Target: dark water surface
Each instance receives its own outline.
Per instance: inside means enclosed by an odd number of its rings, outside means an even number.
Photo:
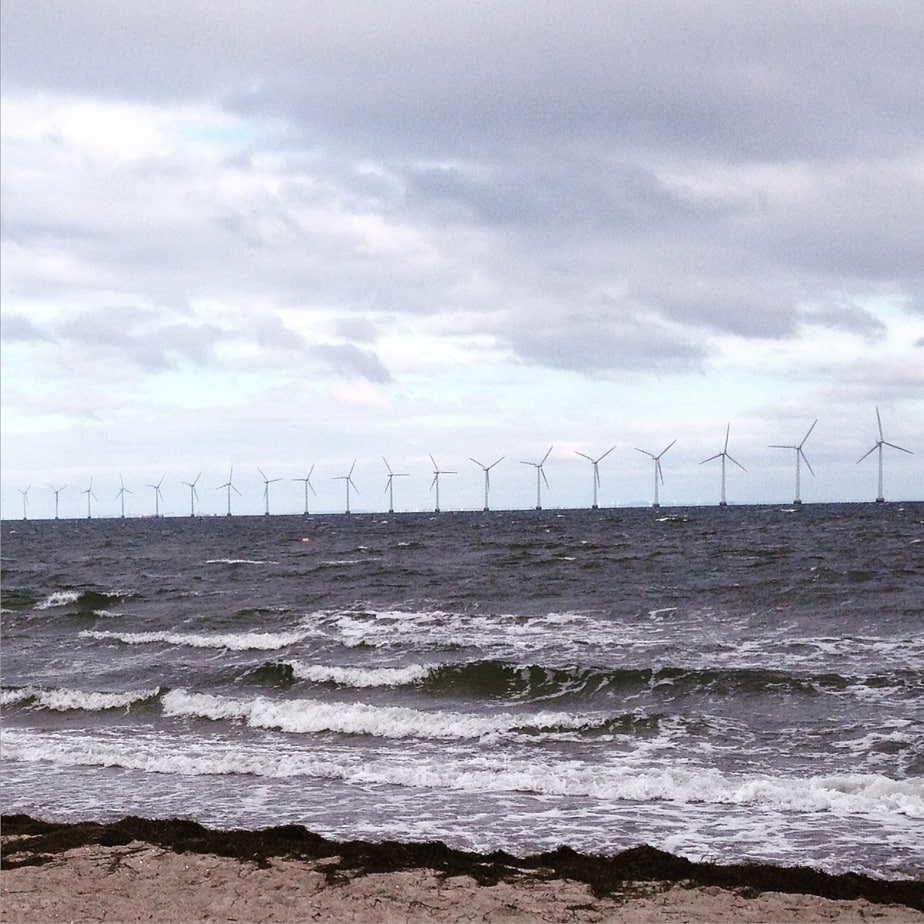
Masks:
[[[2,809],[60,821],[179,816],[221,827],[299,823],[329,838],[442,839],[454,847],[528,854],[565,844],[583,851],[614,853],[642,842],[695,859],[811,864],[825,870],[921,878],[924,858],[924,504],[589,511],[3,522],[2,529]]]

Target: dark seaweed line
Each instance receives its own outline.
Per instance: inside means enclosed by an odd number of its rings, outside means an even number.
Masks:
[[[484,886],[528,876],[546,879],[564,878],[588,884],[596,896],[619,894],[638,882],[671,882],[695,887],[716,886],[753,895],[768,891],[814,895],[833,900],[865,900],[881,904],[899,904],[924,911],[924,882],[909,880],[882,880],[856,873],[832,875],[806,867],[781,867],[765,864],[726,864],[698,863],[643,845],[609,856],[578,853],[568,847],[520,858],[502,851],[478,853],[452,849],[442,842],[333,841],[313,833],[298,824],[251,830],[214,830],[183,819],[151,820],[130,816],[115,822],[50,823],[24,815],[0,815],[2,836],[22,838],[4,843],[2,864],[6,869],[49,862],[58,853],[87,845],[122,846],[138,840],[177,852],[208,853],[266,866],[271,857],[307,860],[336,859],[323,868],[329,882],[348,874],[364,874],[427,868],[446,876],[469,875]]]

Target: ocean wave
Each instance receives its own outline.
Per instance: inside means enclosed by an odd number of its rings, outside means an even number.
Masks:
[[[881,819],[924,819],[924,779],[897,780],[878,774],[812,775],[728,774],[709,767],[663,763],[644,766],[618,759],[557,763],[532,755],[518,760],[505,753],[471,755],[451,749],[372,753],[318,746],[307,750],[283,746],[271,748],[234,742],[180,739],[168,735],[139,733],[129,738],[107,734],[80,734],[2,728],[0,738],[5,760],[49,762],[67,766],[111,766],[162,774],[231,776],[248,775],[266,778],[303,777],[310,779],[340,779],[351,783],[473,793],[511,793],[591,799],[601,804],[618,803],[737,806],[760,812],[875,816]]]
[[[85,630],[79,633],[81,637],[103,640],[114,640],[130,645],[152,644],[157,643],[195,648],[224,649],[235,651],[260,650],[278,650],[298,643],[314,633],[310,630],[293,630],[277,632],[260,632],[222,633],[213,635],[165,631],[145,632],[122,632],[107,630]]]
[[[61,688],[43,689],[31,687],[25,687],[16,689],[3,689],[0,703],[4,706],[19,704],[56,711],[65,711],[78,710],[92,712],[126,708],[155,700],[160,694],[160,688],[146,690],[112,693]]]
[[[606,720],[564,713],[499,713],[486,716],[447,711],[433,712],[397,706],[376,706],[363,703],[332,703],[309,699],[291,700],[273,700],[263,697],[244,700],[177,689],[165,694],[161,701],[166,716],[207,718],[214,720],[241,720],[251,727],[295,733],[335,733],[389,738],[454,739],[478,739],[491,735],[521,732],[534,734],[538,731],[575,731],[595,726],[605,726]]]
[[[59,608],[76,606],[82,613],[93,613],[97,611],[104,611],[116,601],[123,599],[127,595],[121,592],[71,589],[55,591],[35,604],[34,609],[40,611]]]

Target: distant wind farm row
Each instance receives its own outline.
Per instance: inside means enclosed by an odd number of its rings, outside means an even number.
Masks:
[[[119,475],[119,489],[109,490],[94,485],[93,476],[88,477],[86,485],[49,484],[45,487],[54,494],[54,520],[62,517],[61,497],[67,492],[69,500],[79,495],[79,511],[70,503],[71,516],[158,517],[163,515],[165,474],[157,480],[131,486]],[[192,479],[176,481],[185,493],[184,516],[235,515],[237,503],[245,497],[235,482],[233,466],[224,482],[209,486],[221,500],[220,506],[212,503],[204,512],[200,490],[205,488],[201,473]],[[281,511],[271,509],[272,486],[283,481],[300,482],[303,487],[303,514],[312,513],[311,502],[317,495],[313,478],[319,478],[312,463],[304,476],[268,476],[260,466],[256,469],[263,483],[262,502],[264,516]],[[805,448],[817,424],[817,418],[807,429],[799,442],[772,444],[767,448],[788,451],[793,454],[794,488],[793,505],[802,505],[801,487],[804,467],[814,478],[814,473]],[[855,461],[859,464],[875,454],[877,466],[876,503],[885,502],[883,483],[884,450],[888,449],[911,455],[914,451],[885,440],[881,416],[876,408],[878,437],[870,448]],[[728,423],[721,449],[698,464],[717,463],[719,484],[718,506],[727,506],[726,484],[729,465],[748,471],[729,451],[731,427]],[[650,459],[652,478],[651,506],[658,509],[661,504],[660,490],[665,482],[662,460],[677,443],[675,438],[658,451],[634,446],[635,451]],[[555,447],[551,445],[541,458],[514,460],[534,471],[523,475],[535,479],[535,510],[543,510],[543,487],[551,488],[545,469]],[[491,510],[491,472],[508,458],[501,456],[487,462],[469,456],[468,461],[482,471],[483,482],[479,482],[479,499],[485,512]],[[614,445],[596,457],[578,450],[572,452],[591,464],[591,509],[598,509],[601,484],[600,464],[618,447]],[[351,502],[359,489],[353,477],[358,459],[347,470],[323,476],[342,483],[343,513],[351,514]],[[387,459],[382,456],[384,487],[381,493],[387,497],[387,512],[395,513],[395,480],[412,476],[409,472],[393,470]],[[427,475],[436,513],[440,512],[440,478],[460,474],[458,469],[442,469],[431,454],[432,471]],[[126,512],[127,497],[146,492],[151,504],[142,511]],[[29,498],[34,485],[18,489],[22,500],[22,519],[29,519]]]

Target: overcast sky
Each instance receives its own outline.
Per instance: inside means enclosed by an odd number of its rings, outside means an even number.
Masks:
[[[265,471],[272,513],[299,513],[310,466],[314,512],[345,509],[344,474],[356,460],[352,510],[387,510],[385,456],[395,473],[396,509],[433,509],[433,455],[441,469],[441,509],[477,509],[484,503],[481,463],[492,464],[491,507],[534,507],[537,463],[551,446],[542,498],[544,508],[590,506],[594,459],[616,446],[599,464],[601,507],[649,503],[654,463],[635,448],[665,453],[661,504],[714,504],[720,499],[719,453],[730,430],[728,483],[728,503],[789,503],[794,497],[795,451],[769,447],[796,444],[819,421],[804,448],[816,477],[803,469],[802,498],[808,501],[871,500],[876,496],[876,453],[856,464],[878,438],[877,405],[887,440],[915,454],[885,447],[885,495],[892,499],[924,499],[924,4],[893,2],[422,2],[2,0],[2,515],[20,518],[27,486],[30,517],[52,516],[58,486],[61,516],[85,516],[91,477],[93,516],[118,516],[121,474],[128,516],[154,513],[156,483],[163,477],[160,513],[186,515],[198,473],[198,513],[223,513],[232,466],[235,513],[262,513]]]

